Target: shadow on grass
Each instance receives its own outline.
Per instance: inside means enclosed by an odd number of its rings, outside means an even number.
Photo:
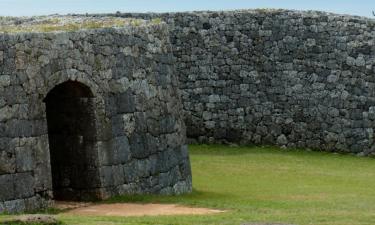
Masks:
[[[125,195],[113,197],[107,200],[103,201],[99,203],[170,203],[175,204],[192,205],[201,204],[203,202],[214,199],[226,199],[231,198],[231,194],[226,194],[214,192],[200,191],[193,188],[193,192],[188,194],[176,195],[164,196],[166,195]]]
[[[60,209],[52,207],[51,207],[41,210],[29,212],[29,214],[43,214],[56,215],[70,210],[68,209]]]
[[[344,157],[352,157],[366,159],[375,159],[375,156],[359,157],[352,153],[346,152],[338,152],[326,151],[319,149],[286,148],[282,148],[277,146],[263,145],[265,146],[249,145],[231,145],[209,144],[211,145],[203,144],[189,144],[189,150],[191,154],[199,156],[214,156],[247,155],[251,154],[253,155],[270,154],[283,155],[281,156],[293,155],[313,157],[320,157],[324,155],[324,157],[337,157],[335,158]]]

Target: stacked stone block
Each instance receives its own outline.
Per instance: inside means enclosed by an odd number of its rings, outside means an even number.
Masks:
[[[191,141],[203,143],[218,143],[267,144],[291,147],[319,149],[328,151],[347,152],[368,155],[375,153],[374,141],[375,113],[374,99],[375,49],[375,20],[368,18],[311,11],[269,10],[240,10],[234,11],[145,14],[123,13],[116,16],[132,17],[150,19],[159,17],[169,24],[170,38],[173,48],[184,110],[184,119],[187,126],[187,134]]]
[[[43,208],[51,205],[54,194],[52,183],[51,165],[46,113],[45,98],[54,87],[67,82],[76,82],[88,88],[92,92],[93,136],[95,141],[90,149],[92,153],[90,167],[94,172],[92,177],[82,177],[82,180],[91,179],[97,181],[95,185],[83,188],[80,193],[82,200],[95,198],[102,199],[121,194],[179,194],[191,191],[191,175],[188,151],[185,138],[185,128],[181,115],[182,110],[174,67],[174,61],[168,36],[167,27],[164,23],[156,24],[148,24],[111,28],[91,29],[66,32],[37,33],[0,33],[0,197],[0,212],[18,212]]]

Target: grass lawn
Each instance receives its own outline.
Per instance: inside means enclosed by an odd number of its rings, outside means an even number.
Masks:
[[[109,200],[115,202],[144,202],[177,203],[195,206],[223,209],[228,209],[226,213],[202,216],[171,216],[122,218],[118,217],[97,217],[57,216],[66,224],[96,224],[105,225],[128,224],[158,224],[169,225],[180,224],[184,225],[213,224],[241,224],[255,222],[275,222],[303,225],[356,225],[375,224],[375,159],[328,153],[286,150],[270,147],[239,147],[192,145],[190,149],[193,177],[194,192],[189,195],[169,197],[151,196],[119,197]]]

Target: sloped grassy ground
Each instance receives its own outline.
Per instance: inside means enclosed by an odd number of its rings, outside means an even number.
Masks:
[[[57,216],[65,224],[96,224],[107,225],[130,224],[161,224],[166,225],[179,224],[183,225],[214,224],[232,225],[258,222],[295,224],[304,225],[356,225],[375,224],[375,159],[328,153],[310,152],[299,150],[286,150],[270,147],[237,147],[194,145],[189,147],[193,172],[194,193],[189,195],[169,197],[151,196],[121,197],[113,198],[108,202],[144,202],[177,203],[195,206],[227,209],[228,212],[214,215],[196,216],[171,216],[122,218],[118,217],[97,217]]]

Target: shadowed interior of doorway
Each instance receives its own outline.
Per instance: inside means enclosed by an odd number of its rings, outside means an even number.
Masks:
[[[100,187],[100,183],[97,154],[95,148],[97,140],[95,124],[95,119],[94,98],[90,88],[76,81],[68,81],[56,86],[50,91],[45,99],[47,116],[49,142],[52,174],[52,181],[54,198],[60,200],[87,200],[95,198],[95,188]]]

